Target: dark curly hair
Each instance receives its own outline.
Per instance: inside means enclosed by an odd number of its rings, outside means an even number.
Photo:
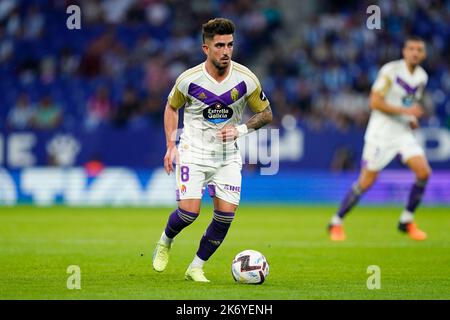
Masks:
[[[210,20],[206,23],[202,25],[202,36],[203,42],[204,44],[206,39],[213,39],[216,34],[223,35],[234,34],[235,29],[235,25],[234,24],[231,20],[224,18],[216,18]]]

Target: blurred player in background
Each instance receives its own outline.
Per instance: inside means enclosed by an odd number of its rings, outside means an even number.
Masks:
[[[365,135],[365,143],[362,156],[363,164],[358,181],[355,182],[345,197],[338,211],[329,224],[329,232],[331,240],[336,241],[346,240],[343,228],[343,220],[346,214],[356,205],[360,198],[375,182],[379,172],[399,153],[403,162],[415,173],[416,180],[411,189],[406,207],[400,217],[398,229],[408,234],[412,240],[426,240],[426,233],[420,230],[414,222],[414,213],[422,199],[431,170],[423,150],[413,135],[413,130],[418,127],[418,120],[423,114],[421,103],[423,92],[428,80],[427,74],[420,65],[426,56],[425,42],[417,37],[410,37],[405,42],[403,49],[403,59],[385,64],[380,70],[376,80],[372,87],[370,99],[371,115]]]
[[[176,161],[176,177],[178,208],[172,212],[153,254],[153,268],[159,272],[164,271],[168,263],[170,250],[175,236],[194,221],[199,215],[202,195],[206,185],[214,203],[214,212],[212,221],[201,239],[197,253],[185,273],[185,279],[201,282],[209,282],[203,271],[203,265],[213,254],[222,243],[232,222],[240,200],[242,159],[235,140],[250,131],[256,130],[272,121],[272,112],[267,99],[256,76],[247,68],[231,60],[233,51],[233,37],[235,26],[229,19],[216,18],[203,25],[203,51],[206,56],[205,62],[182,73],[178,78],[169,95],[165,110],[164,121],[167,149],[164,159],[164,166],[168,174],[174,170],[172,161]],[[175,138],[178,122],[178,110],[185,105],[184,116],[184,129],[177,149]],[[240,124],[244,109],[247,104],[255,114],[246,124]]]

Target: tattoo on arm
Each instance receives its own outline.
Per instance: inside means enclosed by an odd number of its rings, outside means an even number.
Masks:
[[[264,126],[272,121],[272,111],[269,105],[264,110],[258,113],[257,113],[247,121],[246,125],[247,125],[248,130],[256,130]]]

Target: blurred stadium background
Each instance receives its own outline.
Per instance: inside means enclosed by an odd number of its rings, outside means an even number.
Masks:
[[[275,118],[272,128],[280,129],[280,141],[252,141],[279,148],[280,162],[278,175],[262,176],[259,169],[268,163],[246,164],[243,171],[242,204],[289,203],[336,203],[357,175],[363,143],[363,136],[369,115],[368,94],[380,65],[400,58],[404,38],[414,33],[427,41],[428,58],[423,66],[430,76],[425,100],[427,113],[418,132],[434,171],[424,201],[425,205],[450,205],[450,64],[449,60],[450,28],[450,1],[337,1],[251,0],[171,1],[144,0],[66,1],[39,1],[1,0],[0,5],[0,200],[1,205],[29,204],[46,205],[60,204],[79,205],[174,206],[174,177],[169,177],[161,170],[165,147],[162,115],[167,95],[177,77],[182,71],[203,61],[200,37],[201,24],[213,17],[222,16],[230,18],[237,24],[235,60],[249,67],[259,76],[274,111]],[[404,203],[414,177],[395,160],[381,176],[379,182],[362,201],[367,204]],[[81,6],[81,30],[68,30],[66,9],[71,3]],[[366,25],[368,5],[377,4],[381,9],[381,30],[369,30]]]

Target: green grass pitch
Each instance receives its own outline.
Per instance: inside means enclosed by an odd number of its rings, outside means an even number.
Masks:
[[[199,240],[211,218],[211,207],[204,207],[198,220],[178,236],[172,250],[170,263],[166,271],[160,274],[152,271],[151,258],[154,245],[165,225],[170,208],[73,208],[63,207],[41,208],[23,206],[0,209],[0,299],[218,299],[222,300],[255,299],[450,299],[450,208],[423,207],[418,211],[417,222],[429,234],[426,242],[413,242],[396,230],[400,207],[357,207],[346,220],[347,241],[340,243],[330,242],[325,231],[329,218],[336,208],[307,206],[277,206],[253,207],[242,205],[223,244],[205,267],[205,273],[212,283],[202,284],[184,281],[184,272],[196,252]],[[230,265],[234,255],[245,249],[259,250],[268,258],[271,273],[263,285],[238,285],[232,279]],[[66,268],[70,265],[78,265],[81,270],[81,290],[69,290],[66,285],[69,275]],[[381,289],[367,289],[367,267],[375,264],[381,269]]]

